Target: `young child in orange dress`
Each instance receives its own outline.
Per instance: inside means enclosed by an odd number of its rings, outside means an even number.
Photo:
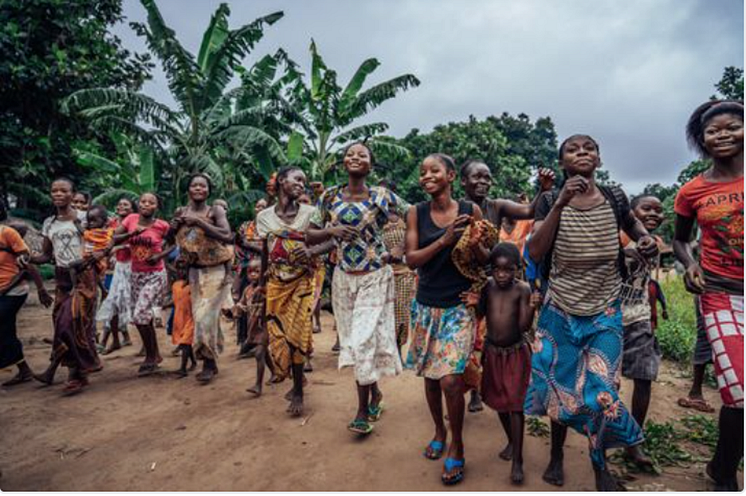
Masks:
[[[95,252],[109,252],[113,246],[112,242],[114,229],[109,226],[108,219],[108,215],[105,207],[98,205],[92,205],[87,212],[87,223],[86,228],[83,234],[84,248],[84,257],[89,257]],[[102,281],[106,273],[108,265],[108,256],[101,258],[95,262],[96,276],[97,281]]]
[[[172,293],[174,309],[172,339],[172,344],[176,345],[181,354],[181,367],[174,373],[180,378],[186,377],[188,373],[196,368],[197,364],[192,347],[194,337],[195,327],[192,313],[191,292],[188,283],[188,264],[186,259],[180,258],[175,261],[176,276],[172,286]],[[187,369],[187,361],[191,361],[191,366]]]

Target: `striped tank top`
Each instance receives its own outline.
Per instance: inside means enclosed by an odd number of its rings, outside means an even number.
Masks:
[[[569,314],[580,316],[591,316],[601,313],[611,303],[618,298],[622,282],[618,265],[620,245],[617,222],[612,208],[608,201],[587,210],[580,210],[567,205],[562,211],[553,251],[552,266],[549,281],[549,297],[553,303]]]

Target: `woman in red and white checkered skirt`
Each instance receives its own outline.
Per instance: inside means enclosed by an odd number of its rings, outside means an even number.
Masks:
[[[743,103],[735,101],[710,101],[696,108],[687,125],[687,136],[692,147],[711,162],[711,167],[681,187],[675,202],[676,215],[674,249],[677,257],[686,267],[685,284],[689,291],[700,295],[700,304],[708,339],[711,345],[717,381],[723,403],[719,419],[719,438],[715,454],[707,467],[707,474],[716,482],[716,490],[739,490],[736,475],[743,452],[743,345],[743,244],[744,240],[743,223],[744,190],[743,177]],[[694,259],[688,246],[695,221],[702,231],[701,253],[699,262]]]

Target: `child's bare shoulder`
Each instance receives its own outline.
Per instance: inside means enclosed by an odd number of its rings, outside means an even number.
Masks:
[[[521,295],[526,294],[531,294],[531,288],[529,284],[525,281],[520,280],[522,281],[517,281],[516,285],[515,286],[516,289]]]

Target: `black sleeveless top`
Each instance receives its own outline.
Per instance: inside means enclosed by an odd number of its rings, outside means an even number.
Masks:
[[[441,308],[449,308],[462,304],[460,294],[471,287],[471,281],[462,275],[453,263],[451,256],[455,244],[440,251],[429,261],[418,269],[419,278],[416,299],[420,303],[427,306]],[[447,228],[441,228],[435,225],[430,214],[430,202],[422,202],[416,205],[417,212],[418,248],[423,248],[437,241],[445,232]],[[458,215],[466,214],[473,215],[473,203],[463,200],[459,200]]]

